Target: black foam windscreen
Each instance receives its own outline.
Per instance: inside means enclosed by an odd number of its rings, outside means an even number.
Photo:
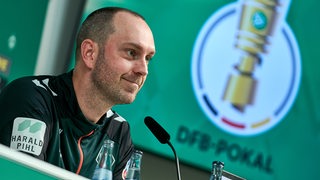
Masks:
[[[154,135],[159,141],[160,143],[164,144],[169,142],[170,138],[170,136],[165,129],[156,122],[152,117],[148,116],[146,117],[145,117],[144,121],[146,125]]]

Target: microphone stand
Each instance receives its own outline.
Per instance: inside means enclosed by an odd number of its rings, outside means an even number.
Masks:
[[[175,150],[173,146],[170,142],[171,141],[167,141],[168,146],[169,145],[173,152],[175,157],[176,164],[177,174],[178,180],[181,180],[180,172],[179,161],[178,157]]]
[[[146,117],[145,117],[144,121],[147,126],[154,135],[159,141],[161,144],[165,144],[165,143],[169,145],[173,152],[175,157],[176,164],[177,176],[178,180],[181,180],[180,172],[179,161],[178,157],[175,150],[173,146],[170,142],[170,135],[155,121],[152,117],[148,116]]]

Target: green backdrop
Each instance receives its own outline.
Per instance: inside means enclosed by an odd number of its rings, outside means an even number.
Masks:
[[[114,108],[130,122],[134,143],[141,148],[169,158],[173,158],[171,150],[168,146],[160,144],[144,125],[143,120],[145,116],[149,115],[155,118],[171,135],[171,142],[175,147],[181,163],[185,163],[209,171],[213,160],[224,161],[226,170],[249,179],[316,179],[320,174],[318,170],[320,143],[320,114],[318,110],[320,96],[319,92],[320,77],[318,71],[320,56],[318,43],[320,39],[320,23],[318,17],[317,8],[320,3],[314,0],[302,1],[292,0],[285,20],[297,43],[300,57],[296,60],[300,62],[301,74],[298,78],[298,89],[292,103],[279,122],[269,129],[255,135],[239,135],[239,133],[232,133],[218,126],[215,121],[204,109],[196,95],[192,71],[193,56],[197,40],[205,25],[211,17],[223,12],[224,8],[240,2],[231,0],[171,0],[153,1],[141,0],[107,1],[89,0],[85,10],[84,16],[98,7],[115,5],[130,8],[144,15],[153,30],[157,49],[157,53],[149,67],[149,77],[144,87],[132,105],[121,105]],[[29,2],[5,1],[0,3],[0,16],[2,24],[0,32],[0,70],[2,79],[12,80],[20,76],[33,74],[46,10],[47,1],[38,1]],[[225,46],[226,42],[218,38],[214,42]],[[219,84],[216,77],[212,77],[212,86]],[[224,57],[233,56],[234,51],[225,52]],[[277,82],[282,76],[278,75],[269,80]],[[270,100],[277,93],[276,91],[270,91]],[[261,68],[268,67],[268,62],[263,61]],[[216,106],[220,113],[224,112]],[[214,67],[214,72],[220,68]],[[211,61],[216,62],[216,58]]]
[[[119,2],[111,1],[89,1],[86,10],[85,15],[98,7],[115,5],[129,8],[137,11],[144,16],[153,30],[156,44],[157,52],[149,67],[149,74],[147,82],[135,101],[132,105],[122,105],[114,108],[130,122],[134,143],[144,149],[169,158],[173,158],[171,150],[168,146],[160,144],[145,126],[143,120],[145,116],[149,115],[155,118],[171,135],[171,142],[175,147],[181,162],[210,171],[212,160],[219,160],[225,162],[225,170],[250,179],[316,179],[320,174],[318,170],[320,143],[320,120],[318,108],[320,98],[318,93],[320,77],[318,71],[320,55],[318,54],[320,35],[316,32],[320,31],[320,23],[316,11],[318,1],[313,0],[303,1],[292,0],[285,21],[292,32],[300,55],[296,59],[300,75],[296,77],[297,89],[296,95],[292,95],[293,103],[286,108],[288,109],[274,126],[263,132],[252,135],[239,135],[239,133],[231,133],[218,127],[203,110],[198,101],[195,94],[195,86],[192,80],[192,58],[197,38],[201,30],[211,17],[221,12],[223,8],[239,1],[223,0],[199,0],[127,1]],[[269,81],[276,81],[283,76],[273,76]],[[260,68],[268,67],[268,62],[264,61]],[[272,99],[277,90],[269,92]],[[217,39],[217,43],[223,45],[225,41]],[[232,56],[233,51],[223,56]],[[212,77],[213,84],[218,82]]]
[[[0,32],[0,78],[9,81],[11,81],[19,77],[33,74],[38,53],[47,8],[48,0],[21,1],[17,0],[11,0],[9,1],[0,1],[0,21],[1,25]]]

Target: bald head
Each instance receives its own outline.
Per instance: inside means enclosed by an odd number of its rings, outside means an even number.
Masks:
[[[77,59],[79,58],[80,54],[81,47],[81,43],[86,39],[90,39],[97,43],[101,47],[108,38],[110,34],[111,34],[115,31],[114,22],[114,18],[117,13],[121,12],[125,12],[137,17],[144,21],[145,21],[144,17],[137,13],[128,9],[117,7],[106,7],[97,10],[91,13],[82,24],[82,25],[78,33],[77,39],[76,42],[76,55]]]

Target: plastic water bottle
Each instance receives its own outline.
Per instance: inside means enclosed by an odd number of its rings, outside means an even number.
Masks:
[[[112,180],[113,175],[112,171],[113,169],[113,165],[115,161],[113,154],[113,152],[114,142],[111,140],[105,140],[103,146],[101,149],[98,156],[98,163],[94,172],[94,174],[92,178],[92,180]]]
[[[212,169],[211,173],[210,180],[221,180],[222,178],[222,174],[224,166],[224,163],[220,161],[213,161],[212,165]]]
[[[140,169],[141,163],[143,152],[139,150],[135,150],[131,157],[129,161],[129,166],[127,172],[125,176],[125,180],[140,180]]]

